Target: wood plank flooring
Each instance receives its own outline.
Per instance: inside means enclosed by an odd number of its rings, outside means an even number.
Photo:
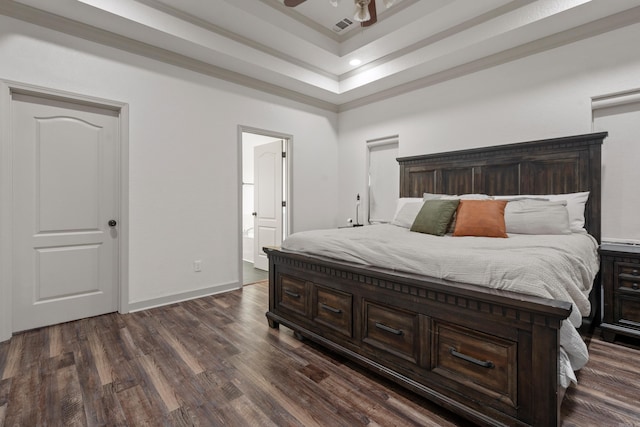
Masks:
[[[112,314],[25,332],[0,345],[0,426],[327,426],[467,426],[466,421],[312,343],[298,341],[287,328],[269,329],[264,314],[267,309],[267,288],[264,282],[236,291],[126,315]],[[597,333],[588,338],[591,360],[578,374],[579,385],[568,390],[562,408],[563,426],[640,426],[640,368],[640,347],[637,342],[606,344]]]

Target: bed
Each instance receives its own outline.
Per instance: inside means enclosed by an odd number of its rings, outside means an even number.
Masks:
[[[463,275],[439,275],[393,267],[398,261],[371,263],[293,250],[265,248],[269,261],[269,310],[266,314],[271,327],[288,326],[298,337],[310,339],[481,425],[524,425],[547,426],[560,424],[561,384],[561,339],[571,316],[575,325],[576,311],[571,303],[560,299],[480,286]],[[400,198],[420,198],[424,193],[437,194],[540,195],[590,192],[584,212],[585,227],[597,247],[600,237],[600,195],[601,145],[607,133],[590,134],[398,159],[400,166]],[[591,310],[580,309],[584,328],[593,327],[599,317],[599,285],[587,295]],[[344,230],[348,233],[386,233],[389,226],[364,227],[360,230]]]

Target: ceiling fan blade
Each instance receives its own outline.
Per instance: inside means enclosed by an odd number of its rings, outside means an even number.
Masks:
[[[284,0],[285,7],[286,6],[291,7],[295,7],[306,1],[307,0]]]
[[[361,22],[361,26],[363,27],[367,27],[372,25],[377,22],[376,0],[371,0],[368,5],[369,15],[370,13],[371,19],[367,21]]]

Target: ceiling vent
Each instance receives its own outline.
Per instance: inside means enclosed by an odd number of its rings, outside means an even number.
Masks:
[[[354,23],[354,22],[347,18],[344,19],[336,23],[333,28],[335,32],[340,32],[344,30]]]

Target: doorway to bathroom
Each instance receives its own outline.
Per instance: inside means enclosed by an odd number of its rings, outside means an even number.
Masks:
[[[253,283],[267,278],[268,262],[266,255],[261,249],[266,246],[279,246],[288,234],[291,226],[290,180],[291,160],[291,136],[246,127],[241,129],[242,167],[242,217],[241,221],[242,271],[243,284]]]

